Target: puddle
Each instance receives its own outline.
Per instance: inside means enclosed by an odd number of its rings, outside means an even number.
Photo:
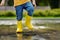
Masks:
[[[41,25],[37,24],[39,25],[35,24],[38,26],[34,28],[39,29],[35,31],[33,32],[28,33],[30,32],[18,33],[15,32],[16,28],[16,25],[0,25],[0,40],[60,40],[60,24],[53,24],[50,23],[46,24],[39,24]],[[38,27],[40,28],[37,28]]]
[[[29,35],[25,34],[27,35],[23,34],[12,34],[10,35],[2,35],[0,36],[0,40],[47,40],[47,39],[38,35]]]

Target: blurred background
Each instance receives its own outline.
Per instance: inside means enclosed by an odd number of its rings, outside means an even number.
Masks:
[[[60,17],[60,0],[36,0],[37,7],[36,7],[34,12],[33,17]],[[13,0],[6,0],[5,5],[4,6],[0,6],[0,17],[15,17],[16,16],[14,7],[13,6],[13,2],[14,4]],[[1,12],[4,11],[6,12]],[[0,1],[1,3],[1,0]],[[24,13],[25,13],[25,12],[24,11]]]
[[[14,1],[13,3],[13,0],[6,0],[5,4],[3,5],[5,6],[0,6],[0,40],[23,40],[21,39],[26,40],[60,40],[60,0],[36,0],[37,7],[35,9],[33,16],[32,23],[34,27],[34,29],[37,29],[33,32],[29,32],[29,31],[23,24],[24,28],[23,28],[25,33],[23,34],[16,34],[15,30],[16,32],[16,26],[17,28],[16,23],[16,14],[15,9],[13,5]],[[22,23],[23,21],[24,23],[25,17],[27,12],[24,10],[23,15],[24,15]],[[28,30],[29,33],[27,33]],[[1,0],[0,1],[1,3]],[[23,37],[22,38],[22,36],[23,36]]]

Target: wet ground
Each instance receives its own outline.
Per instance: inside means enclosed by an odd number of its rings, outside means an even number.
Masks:
[[[24,29],[24,33],[18,33],[14,32],[16,31],[16,25],[0,25],[0,40],[60,40],[60,23],[47,23],[45,24],[35,24],[34,27],[35,30],[34,31],[30,31],[26,28]]]

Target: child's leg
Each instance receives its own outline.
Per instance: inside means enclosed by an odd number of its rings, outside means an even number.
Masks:
[[[31,16],[33,15],[34,9],[34,8],[31,2],[27,2],[24,7],[26,7],[24,8],[28,11],[28,15]]]
[[[26,22],[25,23],[27,27],[31,30],[33,29],[33,27],[31,23],[31,18],[33,14],[34,8],[31,2],[27,2],[24,7],[25,7],[25,8],[28,12],[28,14],[26,16]]]
[[[15,7],[16,11],[17,21],[17,31],[15,32],[22,32],[23,31],[22,27],[22,23],[23,11],[23,6],[21,5],[22,6],[17,6]]]

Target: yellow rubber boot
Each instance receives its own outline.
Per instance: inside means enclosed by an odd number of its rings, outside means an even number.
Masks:
[[[29,30],[33,30],[33,26],[31,22],[32,17],[27,15],[26,14],[26,18],[25,21],[26,19],[25,24],[27,26]]]
[[[16,32],[19,33],[17,32],[22,32],[23,31],[22,26],[22,21],[17,21],[17,28]]]

